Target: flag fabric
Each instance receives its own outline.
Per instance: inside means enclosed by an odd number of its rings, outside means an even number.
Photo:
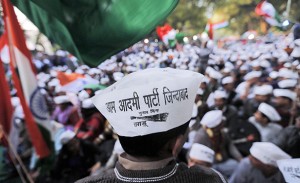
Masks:
[[[256,6],[255,10],[256,14],[260,15],[260,16],[264,17],[265,21],[269,23],[272,26],[282,27],[282,26],[281,22],[280,17],[277,12],[273,5],[265,0],[263,0]]]
[[[178,32],[169,25],[170,24],[166,24],[163,26],[157,26],[156,28],[156,32],[158,36],[164,43],[164,44],[169,46],[170,47],[174,47],[176,46],[176,42],[179,42],[180,44],[181,39],[183,43],[183,39],[184,35],[183,33],[176,33]]]
[[[9,134],[11,126],[11,124],[13,113],[13,109],[11,101],[10,90],[5,74],[5,70],[2,63],[2,59],[0,57],[0,87],[1,85],[0,94],[0,99],[1,103],[0,108],[0,124],[2,127],[2,128],[6,134]],[[4,49],[5,45],[5,41],[6,41],[4,36],[3,35],[0,39],[0,50]],[[7,146],[7,141],[5,138],[1,138],[1,134],[0,137],[0,143]]]
[[[227,21],[222,21],[220,22],[212,23],[212,26],[213,30],[216,30],[224,28],[228,26],[229,24],[229,22]],[[207,24],[205,28],[206,31],[210,29],[209,28],[210,24]]]
[[[10,63],[14,85],[17,90],[17,94],[20,99],[21,104],[24,111],[26,126],[29,136],[37,154],[39,158],[44,158],[50,155],[50,150],[48,146],[43,137],[48,135],[41,133],[42,128],[50,129],[50,124],[48,120],[47,109],[46,102],[38,87],[36,78],[35,74],[35,70],[31,60],[31,56],[29,51],[26,46],[23,32],[20,27],[17,20],[13,7],[9,0],[1,0],[4,15],[3,19],[5,24],[5,34],[2,36],[6,36],[7,43],[9,50]],[[38,123],[41,127],[40,129],[37,123]],[[46,132],[46,130],[42,132]]]
[[[43,33],[52,41],[56,43],[90,66],[96,66],[109,57],[139,41],[152,31],[160,23],[170,14],[177,4],[179,0],[151,0],[147,1],[139,0],[132,0],[128,1],[124,0],[95,0],[91,1],[83,0],[12,0],[11,2],[27,16],[39,29]]]
[[[86,85],[91,84],[99,84],[99,81],[95,79],[88,77],[86,77],[80,74],[74,73],[69,74],[62,72],[57,72],[57,78],[59,79],[61,86],[60,90],[63,91],[68,92],[77,93],[82,90],[83,90]]]

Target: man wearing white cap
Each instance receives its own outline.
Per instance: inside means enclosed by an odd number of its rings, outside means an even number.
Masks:
[[[62,124],[68,128],[73,129],[73,128],[79,119],[79,114],[76,106],[75,106],[71,103],[70,98],[66,95],[62,95],[60,96],[56,96],[54,99],[54,101],[56,105],[56,107],[51,116],[51,120],[54,120]]]
[[[221,84],[222,82],[222,85],[228,96],[227,99],[227,103],[229,104],[233,104],[237,101],[239,97],[235,91],[234,78],[230,76],[226,76],[228,77],[223,78]]]
[[[202,124],[202,128],[198,130],[194,140],[194,143],[202,144],[214,150],[215,152],[215,159],[213,167],[227,177],[229,177],[235,168],[242,156],[232,142],[228,136],[223,130],[223,121],[222,123],[223,116],[221,110],[214,110],[206,113],[202,119],[200,123]]]
[[[189,153],[188,166],[191,167],[195,165],[198,165],[208,167],[212,167],[212,165],[214,161],[215,152],[210,148],[201,144],[195,143],[194,143],[191,148]]]
[[[94,144],[87,141],[84,141],[77,138],[75,133],[70,130],[66,130],[59,136],[59,140],[62,145],[62,147],[57,156],[55,160],[53,168],[50,172],[51,176],[51,182],[74,182],[77,180],[89,175],[91,167],[93,167],[96,163],[99,158],[99,155],[102,153],[98,147]]]
[[[290,90],[286,89],[275,89],[273,92],[274,98],[275,96],[274,103],[275,107],[277,111],[280,115],[282,119],[279,122],[280,125],[284,127],[288,126],[289,123],[293,121],[294,115],[293,117],[294,110],[293,106],[297,96],[296,97],[296,93]]]
[[[286,159],[290,159],[290,156],[275,145],[269,142],[255,142],[252,146],[250,150],[251,155],[243,159],[239,164],[229,181],[231,183],[283,183],[285,182],[282,175],[279,170],[276,163],[277,160]]]
[[[264,103],[261,103],[258,108],[258,110],[253,114],[255,115],[249,118],[249,122],[251,123],[257,128],[261,135],[261,139],[264,143],[264,141],[269,141],[273,138],[281,131],[282,127],[274,122],[281,120],[281,118],[277,111],[273,107],[268,104]]]
[[[114,170],[107,172],[101,176],[89,177],[77,182],[200,182],[223,182],[220,176],[212,170],[196,166],[189,168],[184,163],[178,163],[174,160],[186,139],[189,122],[192,115],[192,111],[197,90],[203,78],[203,75],[191,71],[171,69],[157,69],[148,69],[135,72],[126,76],[97,95],[93,98],[93,102],[98,109],[108,120],[118,135],[121,144],[125,152],[121,154]]]
[[[214,101],[214,105],[209,108],[212,110],[221,110],[223,113],[223,115],[225,118],[223,122],[225,128],[229,128],[230,129],[233,124],[234,126],[234,124],[238,117],[238,112],[236,108],[234,106],[230,105],[227,104],[227,100],[228,96],[226,92],[222,90],[216,90],[213,94]]]
[[[258,107],[261,103],[270,103],[271,97],[273,90],[272,86],[270,85],[263,85],[261,86],[256,86],[254,89],[254,97],[252,98],[248,98],[245,102],[243,108],[243,113],[242,117],[245,119],[247,119],[253,115],[256,111]]]

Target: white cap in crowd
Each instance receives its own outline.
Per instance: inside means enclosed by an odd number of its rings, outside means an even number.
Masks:
[[[216,90],[214,93],[214,99],[218,99],[222,98],[226,99],[228,96],[226,92],[222,90]]]
[[[285,159],[289,159],[292,157],[286,153],[277,146],[272,143],[268,142],[254,142],[251,148],[250,149],[250,154],[257,159],[263,163],[269,165],[273,165],[271,166],[277,167],[277,163],[275,162],[278,160]]]
[[[265,115],[272,121],[280,121],[281,119],[281,117],[274,107],[273,107],[270,105],[265,103],[261,103],[258,108],[259,111]]]
[[[202,118],[200,123],[204,126],[208,127],[209,128],[213,128],[217,126],[222,122],[223,114],[221,110],[213,110],[208,112],[202,117],[204,118]]]
[[[94,108],[95,107],[94,104],[93,104],[91,99],[89,98],[82,101],[82,108],[87,109]]]
[[[227,84],[232,83],[234,82],[233,77],[229,76],[226,77],[222,79],[222,83],[223,85]]]
[[[273,87],[270,85],[261,85],[263,86],[258,86],[254,88],[254,94],[257,95],[268,95],[272,94],[273,90]]]
[[[259,78],[262,74],[262,72],[260,71],[252,71],[248,73],[244,76],[245,81],[246,80],[249,80],[255,78]]]
[[[198,160],[203,161],[209,163],[213,163],[214,159],[215,152],[210,148],[204,145],[196,143],[194,143],[191,148],[189,155],[189,157]]]
[[[103,90],[99,94],[92,98],[93,103],[97,108],[108,120],[118,135],[129,137],[140,136],[167,131],[182,125],[191,119],[193,106],[197,91],[203,78],[203,75],[190,71],[167,68],[163,69],[159,68],[152,68],[135,72],[126,76],[111,86]],[[179,111],[181,115],[177,115]]]
[[[296,87],[297,83],[297,80],[293,79],[284,79],[286,80],[282,80],[278,82],[278,86],[283,89],[288,88],[292,88]]]
[[[274,96],[277,97],[285,97],[291,99],[293,102],[296,98],[296,93],[290,90],[286,89],[274,89],[273,92]]]
[[[74,138],[76,134],[72,131],[71,130],[68,130],[64,131],[59,137],[59,141],[60,139],[61,144],[67,144],[70,140]]]
[[[54,97],[54,100],[55,104],[61,104],[70,102],[70,101],[69,97],[65,95],[61,95],[61,96]]]

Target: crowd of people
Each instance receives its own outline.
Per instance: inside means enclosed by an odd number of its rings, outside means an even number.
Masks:
[[[292,35],[279,35],[270,40],[265,40],[263,36],[255,41],[232,41],[218,47],[210,40],[198,40],[171,48],[155,41],[145,42],[140,42],[113,56],[94,68],[79,63],[76,58],[61,50],[57,51],[55,55],[51,56],[41,52],[35,53],[33,61],[38,71],[37,78],[41,93],[45,96],[52,123],[55,129],[54,142],[54,159],[47,173],[39,172],[39,164],[34,163],[34,151],[24,124],[25,120],[21,105],[14,88],[11,92],[13,105],[16,111],[10,138],[16,150],[36,181],[61,182],[73,182],[90,175],[101,175],[115,167],[118,158],[124,151],[121,145],[116,132],[105,115],[97,109],[93,102],[92,98],[106,88],[121,80],[128,75],[143,70],[153,68],[170,68],[193,71],[204,75],[200,85],[197,90],[191,113],[192,117],[188,126],[188,137],[177,157],[177,161],[187,163],[189,167],[196,165],[211,168],[216,171],[222,180],[232,183],[264,182],[277,183],[284,182],[284,178],[275,161],[282,159],[300,158],[300,87],[299,83],[300,65],[300,39],[293,40]],[[75,73],[97,81],[99,84],[85,84],[80,91],[66,91],[57,77],[58,73],[71,74]],[[11,165],[11,170],[7,173],[16,177],[15,166]],[[7,159],[6,164],[12,164]]]

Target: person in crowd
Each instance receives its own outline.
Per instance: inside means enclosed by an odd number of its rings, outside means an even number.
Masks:
[[[224,125],[222,121],[223,116],[221,110],[214,110],[206,113],[201,121],[202,127],[198,130],[193,143],[198,143],[206,146],[214,150],[215,154],[215,159],[213,167],[227,177],[231,175],[238,163],[243,157],[235,146],[232,142],[228,135],[222,130]]]
[[[291,156],[294,158],[300,158],[300,116],[297,116],[295,124],[287,127],[285,128],[277,134],[275,138],[273,138],[271,142],[272,142],[289,154]]]
[[[294,103],[296,99],[296,93],[287,89],[275,89],[273,92],[274,98],[275,96],[274,102],[275,108],[280,115],[281,116],[281,120],[279,122],[280,125],[284,127],[286,127],[293,122],[294,115],[293,110]]]
[[[191,148],[188,157],[188,166],[191,167],[195,165],[204,166],[209,168],[213,166],[212,165],[214,161],[215,152],[211,149],[208,147],[201,144],[195,143],[194,143]]]
[[[275,108],[270,105],[265,103],[261,103],[258,108],[258,109],[254,114],[254,116],[250,117],[248,121],[254,125],[258,130],[260,133],[261,137],[261,141],[266,142],[270,142],[282,129],[282,127],[278,124],[275,123],[281,120],[281,117],[275,109]]]
[[[225,182],[224,178],[219,174],[210,169],[198,166],[189,167],[185,164],[176,162],[175,159],[186,139],[191,114],[197,90],[203,76],[197,73],[189,71],[170,69],[172,68],[161,69],[157,68],[143,70],[126,76],[104,91],[100,94],[93,98],[94,104],[108,120],[117,132],[121,144],[125,152],[121,154],[114,170],[98,176],[89,177],[78,181],[79,182],[145,182],[200,182]],[[173,91],[179,91],[185,92],[181,101],[174,98],[173,102],[168,98],[164,98],[163,92],[166,97]],[[128,101],[129,99],[132,103],[126,109],[124,105],[114,106],[115,101]],[[151,110],[155,105],[157,110]],[[143,100],[138,99],[143,96]],[[149,110],[153,112],[145,113]],[[177,111],[181,111],[180,116]]]
[[[210,106],[210,110],[221,110],[223,113],[223,115],[225,118],[223,122],[224,124],[224,128],[229,129],[233,126],[234,126],[237,120],[238,116],[238,112],[236,108],[236,107],[227,104],[227,102],[228,96],[226,92],[222,90],[217,90],[213,93],[214,103],[214,104],[211,108]]]
[[[77,138],[75,133],[71,130],[67,130],[60,135],[60,141],[63,146],[56,158],[51,174],[54,182],[65,182],[63,183],[73,182],[81,178],[85,177],[89,175],[93,169],[93,166],[97,163],[99,154],[102,152],[97,148],[97,146],[87,141],[81,140]]]
[[[272,86],[270,85],[261,85],[263,86],[259,86],[255,87],[254,92],[254,96],[255,97],[246,99],[245,103],[244,104],[242,118],[247,119],[253,115],[253,113],[255,113],[261,103],[270,103],[271,101],[271,97],[273,90]]]
[[[79,116],[78,110],[77,107],[72,104],[68,96],[66,95],[62,95],[54,98],[54,99],[56,106],[56,107],[51,117],[51,119],[56,121],[62,124],[67,128],[73,129],[80,117]]]
[[[99,136],[104,130],[106,120],[102,114],[98,111],[92,102],[91,99],[84,99],[86,100],[82,101],[81,107],[81,111],[82,117],[76,124],[74,128],[77,138],[91,141],[92,143],[95,139],[95,138]]]
[[[229,181],[231,183],[252,183],[256,182],[271,183],[285,183],[284,179],[277,166],[276,161],[283,159],[290,159],[291,157],[277,146],[269,142],[255,142],[252,146],[250,150],[250,155],[242,160],[236,168],[234,172]]]

